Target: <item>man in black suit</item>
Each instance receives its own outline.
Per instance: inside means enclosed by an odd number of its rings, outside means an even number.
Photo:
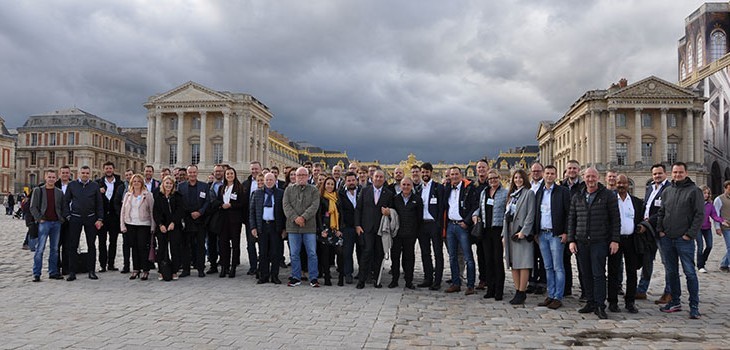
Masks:
[[[282,284],[278,276],[280,266],[280,262],[283,252],[280,250],[282,246],[282,240],[286,232],[285,228],[286,220],[283,208],[283,200],[284,190],[275,187],[276,181],[276,176],[272,173],[267,173],[264,178],[265,189],[256,190],[251,199],[249,214],[249,222],[251,226],[251,235],[258,239],[260,256],[259,257],[259,278],[257,284],[262,284],[270,281],[275,284]]]
[[[582,192],[585,187],[585,183],[580,176],[581,169],[578,160],[570,160],[567,162],[566,177],[562,183],[563,186],[569,189],[571,198],[575,195]],[[563,262],[566,275],[565,278],[565,282],[564,295],[567,296],[572,295],[573,280],[572,269],[571,254],[566,243],[564,251]],[[578,278],[581,288],[581,297],[584,297],[581,271],[582,267],[578,264],[578,270],[579,274]]]
[[[339,192],[339,200],[343,225],[339,230],[343,233],[344,241],[344,267],[345,281],[348,285],[353,283],[353,274],[354,268],[353,253],[356,245],[360,245],[360,241],[355,230],[355,212],[357,205],[357,200],[361,191],[357,184],[357,175],[352,172],[347,172],[344,177],[344,187]],[[357,257],[358,265],[362,267],[360,256]],[[362,252],[362,246],[357,250]]]
[[[570,194],[567,188],[556,184],[557,170],[553,165],[549,165],[544,168],[543,181],[536,193],[536,205],[535,232],[545,267],[548,297],[538,305],[556,309],[561,308],[565,290],[565,269],[563,265],[563,255],[567,238],[567,222],[570,205]]]
[[[221,230],[221,214],[219,209],[222,203],[218,198],[218,194],[219,188],[224,184],[224,178],[225,166],[220,164],[216,164],[213,169],[213,181],[208,186],[208,192],[209,208],[206,216],[207,256],[210,266],[209,270],[205,273],[211,274],[218,273],[218,236]]]
[[[444,266],[443,243],[442,231],[443,227],[443,214],[445,205],[444,200],[444,189],[442,185],[431,178],[433,167],[431,163],[425,163],[421,165],[420,172],[422,180],[421,185],[421,190],[418,194],[422,199],[424,204],[423,221],[423,225],[418,238],[420,248],[424,274],[424,281],[416,287],[423,288],[428,288],[432,290],[439,290],[441,284]],[[435,260],[435,270],[431,257],[431,252],[432,246]]]
[[[332,167],[332,177],[335,179],[336,191],[339,191],[345,187],[345,180],[343,176],[342,178],[342,167],[338,165],[336,165]]]
[[[243,201],[243,220],[246,230],[247,251],[250,264],[251,265],[246,274],[252,276],[257,274],[258,260],[256,246],[256,238],[251,235],[251,227],[249,220],[250,200],[252,195],[259,187],[256,180],[257,176],[261,173],[262,169],[261,163],[258,161],[250,161],[250,175],[242,184],[245,197]],[[234,257],[235,261],[234,262],[240,263],[240,257]]]
[[[646,293],[648,289],[653,271],[653,266],[659,243],[659,237],[656,231],[659,210],[661,206],[661,200],[664,190],[672,185],[667,178],[665,166],[662,164],[656,164],[651,167],[652,177],[652,182],[647,185],[645,193],[643,213],[644,223],[639,229],[639,234],[654,236],[653,238],[642,240],[648,243],[647,251],[642,257],[640,262],[642,269],[641,277],[637,287],[636,299],[641,300],[646,299]],[[654,303],[661,304],[666,304],[671,300],[670,285],[665,275],[665,286],[662,297]],[[663,251],[659,249],[661,260],[664,261]]]
[[[151,165],[145,165],[144,170],[144,184],[148,191],[148,192],[152,193],[156,192],[159,187],[160,183],[160,181],[153,178],[154,174],[154,167]]]
[[[358,290],[363,288],[371,270],[379,269],[384,255],[380,239],[377,233],[381,222],[382,215],[389,215],[392,201],[394,194],[384,185],[385,179],[385,173],[381,170],[376,170],[373,174],[373,181],[371,186],[367,186],[362,190],[357,202],[355,213],[355,228],[358,235],[364,242],[364,250],[362,258],[362,264],[359,268],[359,280],[357,286]],[[375,281],[375,288],[383,287]]]
[[[474,210],[469,203],[470,193],[472,189],[471,183],[467,180],[463,179],[461,171],[459,167],[451,167],[449,172],[450,184],[446,188],[444,195],[445,209],[447,224],[447,246],[449,254],[451,277],[451,285],[446,291],[446,293],[453,293],[461,291],[461,282],[460,265],[458,262],[458,252],[460,247],[467,264],[467,289],[464,295],[471,295],[475,293],[475,263],[471,248],[469,232],[473,223],[470,218]]]
[[[182,195],[185,206],[184,226],[182,251],[183,255],[181,260],[183,273],[179,277],[185,277],[190,275],[191,258],[193,260],[199,277],[205,277],[205,239],[206,235],[205,220],[205,216],[210,202],[208,199],[208,184],[198,180],[198,167],[195,165],[190,165],[187,169],[188,181],[179,184],[177,190]],[[191,252],[193,244],[195,245],[195,253],[193,258]]]
[[[68,236],[69,224],[65,219],[61,226],[61,227],[58,251],[59,260],[58,265],[60,268],[62,275],[67,275],[69,264],[67,252],[63,249]],[[68,185],[71,181],[72,176],[70,168],[68,165],[63,165],[59,170],[59,179],[56,181],[55,186],[60,189],[65,194]]]
[[[119,222],[123,196],[124,185],[119,176],[114,173],[115,167],[113,162],[106,162],[103,166],[104,176],[97,180],[100,189],[104,210],[104,224],[98,231],[100,272],[111,271],[116,271],[119,269],[115,267],[115,258],[117,250],[117,241],[120,230]],[[109,240],[109,245],[107,250],[107,236]]]

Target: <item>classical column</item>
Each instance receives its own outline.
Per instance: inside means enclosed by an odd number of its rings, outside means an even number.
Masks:
[[[208,139],[207,130],[207,111],[200,111],[200,136],[200,161],[198,165],[201,169],[205,168],[210,162],[210,159],[207,158],[208,153],[207,152],[207,143]]]
[[[607,161],[615,165],[617,160],[616,155],[616,108],[609,108],[609,116],[607,124],[608,154]]]
[[[660,156],[659,158],[659,162],[665,162],[668,158],[667,159],[668,154],[667,150],[668,146],[668,140],[667,142],[668,134],[667,115],[668,109],[666,108],[661,108],[660,129],[660,138],[659,143],[658,152]]]
[[[244,130],[244,124],[243,122],[244,114],[240,111],[236,113],[237,129],[236,127],[237,133],[236,142],[237,140],[236,149],[236,162],[241,169],[243,165],[244,149],[243,151],[244,146],[244,142],[247,133]]]
[[[641,143],[642,145],[641,134],[641,114],[642,108],[635,108],[634,129],[634,162],[642,161],[642,150]]]
[[[594,109],[591,112],[591,118],[593,121],[593,133],[594,139],[592,140],[593,148],[593,152],[594,164],[606,162],[602,158],[601,150],[602,146],[601,135],[601,114],[600,110]]]
[[[268,136],[269,130],[269,126],[268,124],[264,124],[263,129],[263,145],[264,143],[263,152],[263,163],[265,166],[269,166],[269,156],[268,158],[269,151]]]
[[[177,124],[178,129],[177,132],[177,158],[176,167],[182,167],[186,162],[182,159],[184,154],[184,112],[177,112],[177,119],[178,117]],[[191,155],[191,161],[192,159],[192,153]]]
[[[224,111],[223,130],[223,160],[226,162],[230,162],[230,111]]]
[[[264,132],[263,122],[259,121],[257,125],[258,125],[258,133],[257,137],[258,143],[257,141],[258,147],[258,159],[263,165],[264,159],[264,153],[263,151],[264,147],[264,143],[265,141],[263,136]]]
[[[155,164],[156,162],[154,148],[155,138],[156,134],[155,130],[156,126],[156,119],[152,113],[148,113],[147,119],[148,121],[148,126],[146,142],[148,146],[147,153],[147,157],[146,162],[149,164]]]
[[[686,121],[684,146],[685,148],[685,161],[689,163],[690,162],[694,162],[694,116],[693,109],[689,108],[686,113]]]
[[[694,152],[694,156],[695,162],[700,163],[704,163],[704,148],[702,135],[704,128],[702,111],[695,111],[696,117],[694,118],[695,122],[694,131],[695,132],[694,139],[695,143]],[[723,122],[721,117],[721,123]],[[717,128],[721,131],[722,129]]]
[[[155,115],[155,124],[154,147],[154,158],[153,165],[159,167],[161,164],[161,155],[162,141],[166,133],[164,125],[162,119],[162,113],[158,110]]]

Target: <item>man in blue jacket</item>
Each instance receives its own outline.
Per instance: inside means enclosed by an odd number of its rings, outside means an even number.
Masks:
[[[249,223],[251,227],[251,235],[259,241],[259,279],[257,284],[264,284],[270,281],[275,284],[282,284],[278,276],[282,256],[281,243],[286,232],[285,228],[286,220],[283,208],[283,201],[284,191],[276,187],[276,176],[272,173],[267,173],[264,178],[265,189],[256,190],[251,198],[249,214]]]
[[[185,228],[183,234],[183,244],[182,251],[183,255],[181,260],[183,272],[178,277],[186,277],[190,275],[190,271],[191,259],[194,259],[195,268],[197,269],[199,277],[205,277],[205,243],[206,233],[204,216],[209,205],[208,194],[208,187],[207,183],[198,181],[198,167],[195,165],[190,165],[187,169],[188,181],[178,184],[178,191],[182,195],[186,210],[184,221]],[[195,243],[195,256],[191,258],[191,246]]]
[[[66,281],[75,281],[78,259],[77,253],[82,227],[84,229],[88,250],[88,255],[86,263],[88,270],[88,277],[93,280],[99,279],[95,274],[96,256],[96,251],[95,242],[98,230],[102,227],[104,211],[101,195],[98,184],[90,179],[91,172],[89,166],[81,166],[79,173],[79,177],[78,181],[70,182],[64,195],[64,206],[70,209],[70,213],[67,218],[69,222],[69,234],[67,238],[67,244],[69,260],[69,275]]]

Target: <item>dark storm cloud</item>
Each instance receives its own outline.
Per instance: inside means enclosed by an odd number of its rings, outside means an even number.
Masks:
[[[588,89],[605,88],[623,76],[633,82],[652,74],[674,82],[676,78],[676,42],[683,33],[683,19],[703,3],[699,1],[573,1],[531,1],[430,1],[408,2],[376,1],[259,1],[229,2],[220,1],[18,2],[0,12],[0,67],[4,76],[0,84],[1,114],[10,128],[20,126],[28,116],[74,105],[124,126],[139,126],[145,123],[144,101],[151,95],[163,92],[191,80],[217,90],[249,93],[268,104],[275,116],[271,127],[296,140],[306,140],[326,148],[347,150],[351,157],[363,160],[398,161],[412,151],[422,160],[470,161],[511,147],[534,143],[538,120],[558,119],[576,98]]]

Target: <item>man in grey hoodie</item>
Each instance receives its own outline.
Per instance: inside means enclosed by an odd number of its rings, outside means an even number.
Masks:
[[[657,228],[665,258],[665,268],[667,279],[670,283],[671,301],[659,310],[668,313],[681,311],[681,289],[678,270],[680,260],[687,282],[687,287],[690,295],[689,299],[690,309],[689,318],[694,319],[700,318],[699,305],[699,285],[696,273],[693,254],[695,250],[695,239],[704,218],[704,200],[703,193],[687,175],[687,164],[680,162],[675,162],[672,167],[672,185],[665,190],[662,199],[662,203],[659,210]]]

